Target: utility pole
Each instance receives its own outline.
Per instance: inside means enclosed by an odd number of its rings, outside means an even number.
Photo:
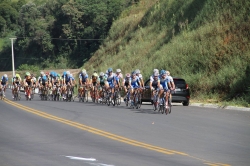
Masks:
[[[15,75],[15,71],[14,62],[14,53],[13,44],[13,40],[17,39],[15,38],[9,38],[11,39],[12,49],[12,73],[13,71],[12,75],[13,73],[12,79]],[[13,79],[12,80],[13,82]]]

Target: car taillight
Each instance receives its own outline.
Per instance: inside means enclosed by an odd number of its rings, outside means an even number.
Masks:
[[[189,89],[188,84],[186,84],[186,89]]]

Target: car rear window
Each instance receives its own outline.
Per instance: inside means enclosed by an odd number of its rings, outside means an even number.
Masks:
[[[174,77],[174,82],[176,87],[178,88],[182,88],[185,89],[186,87],[186,83],[184,79],[175,79]]]

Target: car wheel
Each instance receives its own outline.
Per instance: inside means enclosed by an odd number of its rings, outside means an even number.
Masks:
[[[181,103],[184,105],[182,106],[189,106],[189,101]]]

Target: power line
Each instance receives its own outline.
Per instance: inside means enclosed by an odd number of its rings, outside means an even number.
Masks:
[[[72,39],[58,38],[51,38],[49,39],[56,40],[80,40],[78,41],[91,40],[97,41],[106,40],[104,39],[86,39],[88,38],[82,39]],[[34,37],[15,37],[18,38],[23,38],[36,39]],[[44,38],[40,38],[38,39],[42,39]]]

